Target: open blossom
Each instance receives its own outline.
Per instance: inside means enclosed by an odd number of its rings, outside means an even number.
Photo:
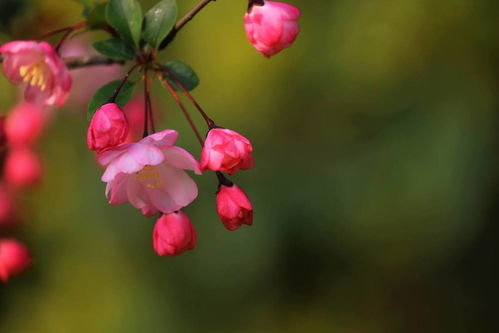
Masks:
[[[99,154],[98,159],[101,164],[107,167],[101,179],[107,183],[106,192],[110,204],[116,205],[129,202],[135,207],[142,210],[143,215],[151,216],[159,212],[168,213],[179,210],[192,202],[197,196],[198,192],[197,185],[184,170],[191,170],[201,175],[199,164],[187,151],[174,145],[179,133],[174,130],[163,130],[147,137],[135,143],[130,143],[115,147]]]
[[[4,176],[7,183],[15,187],[26,187],[31,186],[40,180],[42,173],[42,167],[41,162],[38,156],[31,148],[22,146],[24,147],[15,147],[9,151],[5,162],[4,171]]]
[[[186,251],[194,248],[196,244],[197,235],[191,222],[187,215],[182,211],[178,211],[162,215],[156,222],[153,233],[153,245],[156,253],[161,256],[171,256],[178,255]]]
[[[129,126],[126,118],[123,112],[117,104],[113,103],[108,103],[101,106],[94,114],[88,129],[87,136],[88,149],[99,152],[121,144],[125,142],[127,138],[129,130]]]
[[[31,260],[29,253],[27,249],[23,244],[18,241],[14,239],[2,239],[0,242],[0,278],[4,283],[8,282],[9,278],[22,272],[30,266]]]
[[[5,122],[5,131],[8,143],[12,145],[21,145],[32,144],[39,138],[46,126],[46,118],[47,116],[43,109],[37,104],[25,102],[23,101],[16,105],[8,115]]]
[[[236,230],[243,225],[241,224],[252,225],[253,213],[253,208],[251,203],[246,195],[240,187],[234,184],[231,186],[221,185],[219,192],[217,194],[217,213],[225,226],[228,230],[232,231]]]
[[[202,150],[201,157],[201,166],[204,170],[208,169],[214,171],[219,171],[233,174],[239,170],[251,169],[254,165],[254,160],[251,153],[253,149],[249,140],[238,133],[228,129],[216,128],[209,131]]]
[[[0,48],[0,54],[4,55],[3,70],[8,79],[15,84],[26,83],[25,99],[29,102],[35,102],[50,106],[55,105],[62,106],[67,99],[71,86],[72,81],[68,70],[65,64],[51,45],[46,42],[24,41],[14,41],[3,44]]]
[[[291,46],[298,34],[299,28],[297,21],[300,16],[300,10],[293,6],[285,3],[270,1],[264,1],[264,5],[255,4],[250,8],[249,12],[245,14],[245,29],[248,38],[255,48],[265,56],[270,57],[278,53],[283,49]]]

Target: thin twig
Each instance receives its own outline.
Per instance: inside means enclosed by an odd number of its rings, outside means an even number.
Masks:
[[[161,73],[156,72],[157,76],[162,83],[166,86],[178,104],[185,116],[196,136],[201,146],[204,146],[204,141],[199,132],[194,122],[193,121],[184,105],[175,91],[168,82],[161,74]]]
[[[217,0],[201,0],[197,5],[182,18],[175,24],[175,31],[179,31],[184,25],[194,18],[194,16],[198,14],[203,8],[211,2]]]
[[[181,89],[186,95],[200,113],[204,119],[210,129],[216,128],[217,127],[215,123],[206,113],[199,104],[184,86],[177,78],[167,67],[157,63],[161,70],[165,72],[168,76],[174,80],[174,81]]]
[[[148,72],[147,67],[144,71],[144,101],[145,105],[144,112],[144,127],[143,136],[144,138],[148,136],[148,128],[149,110],[148,97],[150,93],[149,83]]]
[[[121,60],[116,60],[103,56],[97,55],[95,56],[71,57],[67,57],[63,58],[63,60],[69,69],[75,69],[93,66],[118,64],[121,65],[125,64],[125,61]],[[0,63],[2,63],[4,59],[4,55],[0,55]]]
[[[196,6],[189,11],[186,15],[176,22],[175,26],[165,39],[161,42],[160,46],[160,50],[164,49],[175,37],[178,31],[180,30],[190,21],[207,5],[211,2],[217,1],[215,0],[201,0]]]

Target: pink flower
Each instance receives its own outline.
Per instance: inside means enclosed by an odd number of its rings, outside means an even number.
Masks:
[[[300,10],[293,6],[285,3],[269,1],[265,1],[263,5],[254,4],[245,15],[245,26],[247,37],[254,47],[266,57],[270,57],[278,53],[283,49],[291,46],[296,38],[299,31],[299,27],[297,21],[300,16]]]
[[[100,152],[121,144],[125,142],[127,138],[129,130],[129,126],[126,118],[123,112],[116,103],[109,103],[100,107],[94,114],[87,132],[87,139],[88,149]]]
[[[46,115],[43,109],[39,106],[37,104],[25,102],[21,102],[14,107],[7,117],[5,123],[5,131],[8,142],[12,145],[20,145],[33,144],[41,136],[46,125]]]
[[[9,278],[22,272],[30,266],[31,260],[29,253],[27,249],[23,244],[18,241],[14,239],[2,239],[0,242],[0,278],[4,283],[8,282]]]
[[[129,202],[135,207],[142,210],[143,215],[151,216],[159,212],[168,213],[179,210],[192,202],[197,196],[198,192],[196,184],[184,170],[191,170],[198,174],[202,174],[198,162],[186,151],[174,145],[178,135],[175,130],[165,130],[151,135],[135,143],[130,143],[112,148],[98,155],[99,162],[107,168],[101,179],[107,183],[106,192],[110,204],[116,205]]]
[[[209,131],[201,154],[201,166],[203,170],[221,171],[233,174],[241,169],[244,170],[253,168],[254,164],[252,153],[253,148],[249,140],[233,130],[217,128]]]
[[[4,171],[4,176],[7,183],[15,187],[27,187],[33,185],[40,180],[42,173],[41,161],[34,151],[27,147],[15,147],[8,154],[5,162]]]
[[[25,92],[25,97],[28,102],[35,102],[42,103],[47,106],[55,105],[62,106],[67,99],[71,86],[72,81],[68,70],[65,64],[51,45],[45,42],[25,41],[13,41],[2,45],[0,48],[0,54],[4,54],[3,69],[5,74],[10,81],[15,84],[27,83],[27,88]]]
[[[251,203],[246,195],[240,187],[234,184],[231,186],[221,185],[216,199],[217,205],[217,213],[225,226],[228,230],[232,231],[236,230],[243,225],[241,224],[252,225],[253,213],[253,208]]]
[[[196,244],[197,235],[191,222],[187,215],[182,211],[180,211],[162,215],[156,222],[153,233],[153,245],[156,253],[161,256],[171,256],[178,255],[186,251],[194,248]]]

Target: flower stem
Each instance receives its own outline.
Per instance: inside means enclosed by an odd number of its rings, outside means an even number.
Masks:
[[[204,147],[204,141],[199,132],[196,126],[193,121],[184,105],[175,91],[168,82],[162,75],[161,73],[157,72],[156,73],[156,74],[158,78],[168,89],[178,104],[185,116],[190,125],[198,140],[202,147],[203,145]]]
[[[195,106],[202,116],[210,129],[216,128],[217,126],[213,120],[209,117],[199,104],[184,86],[168,68],[157,63],[161,70],[165,72],[181,89],[189,99]]]
[[[127,73],[122,80],[120,84],[116,89],[113,95],[109,100],[108,103],[114,103],[121,90],[131,74],[139,65],[140,64],[135,64],[135,65],[131,67],[131,68]]]
[[[148,98],[149,100],[150,91],[148,73],[147,67],[144,71],[144,100],[145,104],[144,111],[144,127],[143,136],[144,138],[148,136],[148,127],[149,109]]]

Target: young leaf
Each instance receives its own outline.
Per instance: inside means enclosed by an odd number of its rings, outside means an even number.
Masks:
[[[134,58],[135,54],[133,49],[121,39],[116,38],[102,41],[95,42],[93,45],[94,49],[100,53],[110,58],[118,60],[130,60]]]
[[[144,38],[154,49],[168,34],[171,31],[175,24],[177,16],[177,4],[176,0],[162,0],[149,10],[145,15],[144,32]]]
[[[108,23],[118,31],[125,40],[127,42],[131,45],[137,46],[139,43],[142,26],[142,11],[139,3],[135,0],[110,0],[107,5],[106,12],[106,18]]]
[[[94,95],[88,105],[87,114],[87,119],[91,120],[96,110],[104,104],[108,103],[109,99],[114,95],[115,91],[120,84],[122,80],[117,80],[109,83],[100,88]],[[137,86],[129,81],[127,81],[122,88],[120,92],[115,101],[120,107],[124,107],[134,94]]]
[[[193,69],[188,65],[181,61],[171,61],[165,65],[168,69],[175,77],[184,87],[189,92],[199,85],[199,79]],[[168,72],[164,72],[164,76],[176,91],[181,91],[181,88],[176,84],[175,80],[171,78]]]

